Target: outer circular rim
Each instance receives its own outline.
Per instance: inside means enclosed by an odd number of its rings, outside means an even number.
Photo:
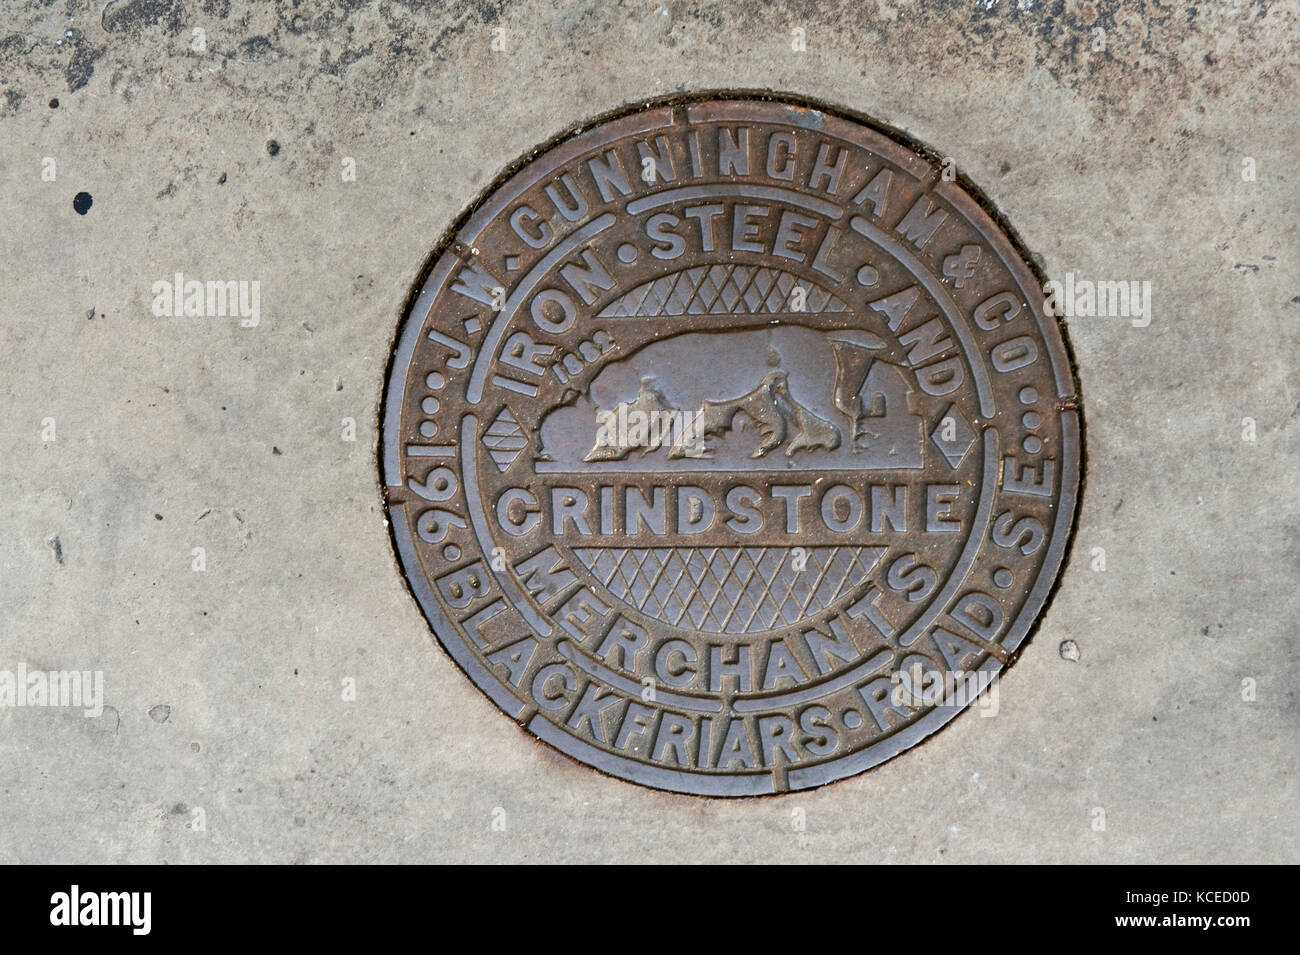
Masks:
[[[502,170],[460,214],[431,250],[405,299],[390,348],[379,405],[376,451],[379,467],[379,489],[388,517],[390,539],[402,577],[438,642],[472,683],[534,740],[548,744],[589,769],[662,791],[708,797],[780,795],[812,789],[864,772],[907,751],[954,720],[970,705],[938,707],[877,743],[826,762],[791,771],[789,792],[776,793],[771,776],[711,775],[667,769],[603,751],[559,730],[538,714],[526,724],[518,722],[525,706],[460,641],[432,592],[406,526],[405,505],[388,503],[387,488],[402,485],[397,439],[401,393],[409,371],[393,374],[410,361],[411,347],[430,300],[439,288],[438,264],[457,237],[494,217],[508,199],[501,188],[535,163],[542,173],[567,161],[566,147],[595,126],[630,125],[633,117],[670,107],[708,102],[771,102],[815,110],[832,123],[864,127],[900,148],[897,165],[914,164],[917,156],[935,168],[941,164],[936,152],[888,125],[857,112],[804,96],[766,90],[716,90],[638,100],[575,125],[539,145]],[[1060,396],[1074,399],[1061,413],[1062,433],[1060,492],[1048,551],[1025,601],[1000,644],[1011,654],[1006,664],[991,655],[979,669],[983,680],[991,682],[1012,665],[1047,613],[1073,540],[1075,515],[1083,485],[1085,455],[1080,388],[1065,327],[1051,319],[1040,306],[1033,313],[1047,348]],[[936,182],[931,188],[954,206],[988,239],[992,248],[1007,245],[1013,255],[1002,259],[1028,298],[1044,284],[1020,238],[978,187],[960,173],[954,182]]]

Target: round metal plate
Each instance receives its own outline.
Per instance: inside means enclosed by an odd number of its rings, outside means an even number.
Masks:
[[[648,786],[700,795],[741,796],[806,789],[866,770],[914,745],[956,716],[1008,664],[1042,611],[1067,546],[1079,477],[1080,425],[1068,353],[1033,273],[994,219],[935,163],[869,125],[785,100],[718,98],[653,106],[605,119],[541,151],[489,190],[431,258],[395,343],[382,416],[382,473],[395,547],[411,589],[442,645],[480,690],[536,737],[595,769]]]

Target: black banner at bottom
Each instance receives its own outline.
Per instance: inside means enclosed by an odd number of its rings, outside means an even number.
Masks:
[[[493,908],[492,934],[530,933],[551,906],[594,944],[618,945],[633,918],[729,946],[752,931],[770,939],[768,920],[784,910],[802,924],[821,907],[804,908],[814,898],[852,902],[835,920],[851,932],[854,920],[874,911],[871,935],[894,920],[913,944],[941,940],[948,931],[969,938],[974,925],[988,943],[1053,938],[1185,942],[1194,937],[1232,944],[1275,935],[1293,925],[1289,871],[1280,867],[985,867],[924,871],[899,867],[867,873],[772,874],[731,869],[723,881],[691,872],[635,871],[582,876],[571,872],[547,886],[515,887],[495,874],[463,872],[435,879],[417,869],[350,867],[26,867],[0,899],[7,938],[15,942],[35,934],[53,942],[61,935],[77,942],[166,940],[239,941],[276,936],[279,929],[299,943],[374,940],[376,929],[412,928],[430,921],[443,925],[450,941]],[[575,904],[583,911],[575,923]]]

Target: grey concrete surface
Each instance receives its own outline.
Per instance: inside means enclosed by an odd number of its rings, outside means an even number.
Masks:
[[[105,713],[94,720],[71,708],[0,707],[0,859],[12,862],[235,862],[518,861],[1193,862],[1300,861],[1297,621],[1300,616],[1300,415],[1294,3],[788,2],[259,3],[238,0],[9,2],[0,13],[0,255],[0,669],[103,670]],[[395,568],[376,484],[375,420],[385,362],[406,292],[441,233],[505,165],[579,120],[654,94],[727,87],[777,89],[815,97],[886,121],[949,156],[1009,219],[1048,276],[1150,280],[1154,313],[1149,328],[1112,318],[1068,321],[1084,397],[1088,467],[1073,550],[1041,629],[1003,680],[997,718],[966,713],[931,741],[874,771],[814,792],[742,803],[671,796],[602,777],[545,749],[494,709],[435,644]],[[179,271],[192,278],[260,281],[260,319],[155,317],[151,286]],[[357,441],[340,440],[346,417],[356,419]],[[792,50],[793,28],[806,31],[807,51]],[[84,216],[72,204],[81,191],[94,197]]]

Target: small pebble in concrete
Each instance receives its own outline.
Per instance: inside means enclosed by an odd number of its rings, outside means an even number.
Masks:
[[[1061,658],[1073,662],[1077,662],[1080,658],[1080,654],[1078,646],[1076,642],[1072,640],[1064,640],[1059,646],[1059,653]]]
[[[164,704],[158,704],[150,708],[149,713],[150,718],[155,722],[161,724],[167,722],[171,713],[171,709],[170,705]]]

